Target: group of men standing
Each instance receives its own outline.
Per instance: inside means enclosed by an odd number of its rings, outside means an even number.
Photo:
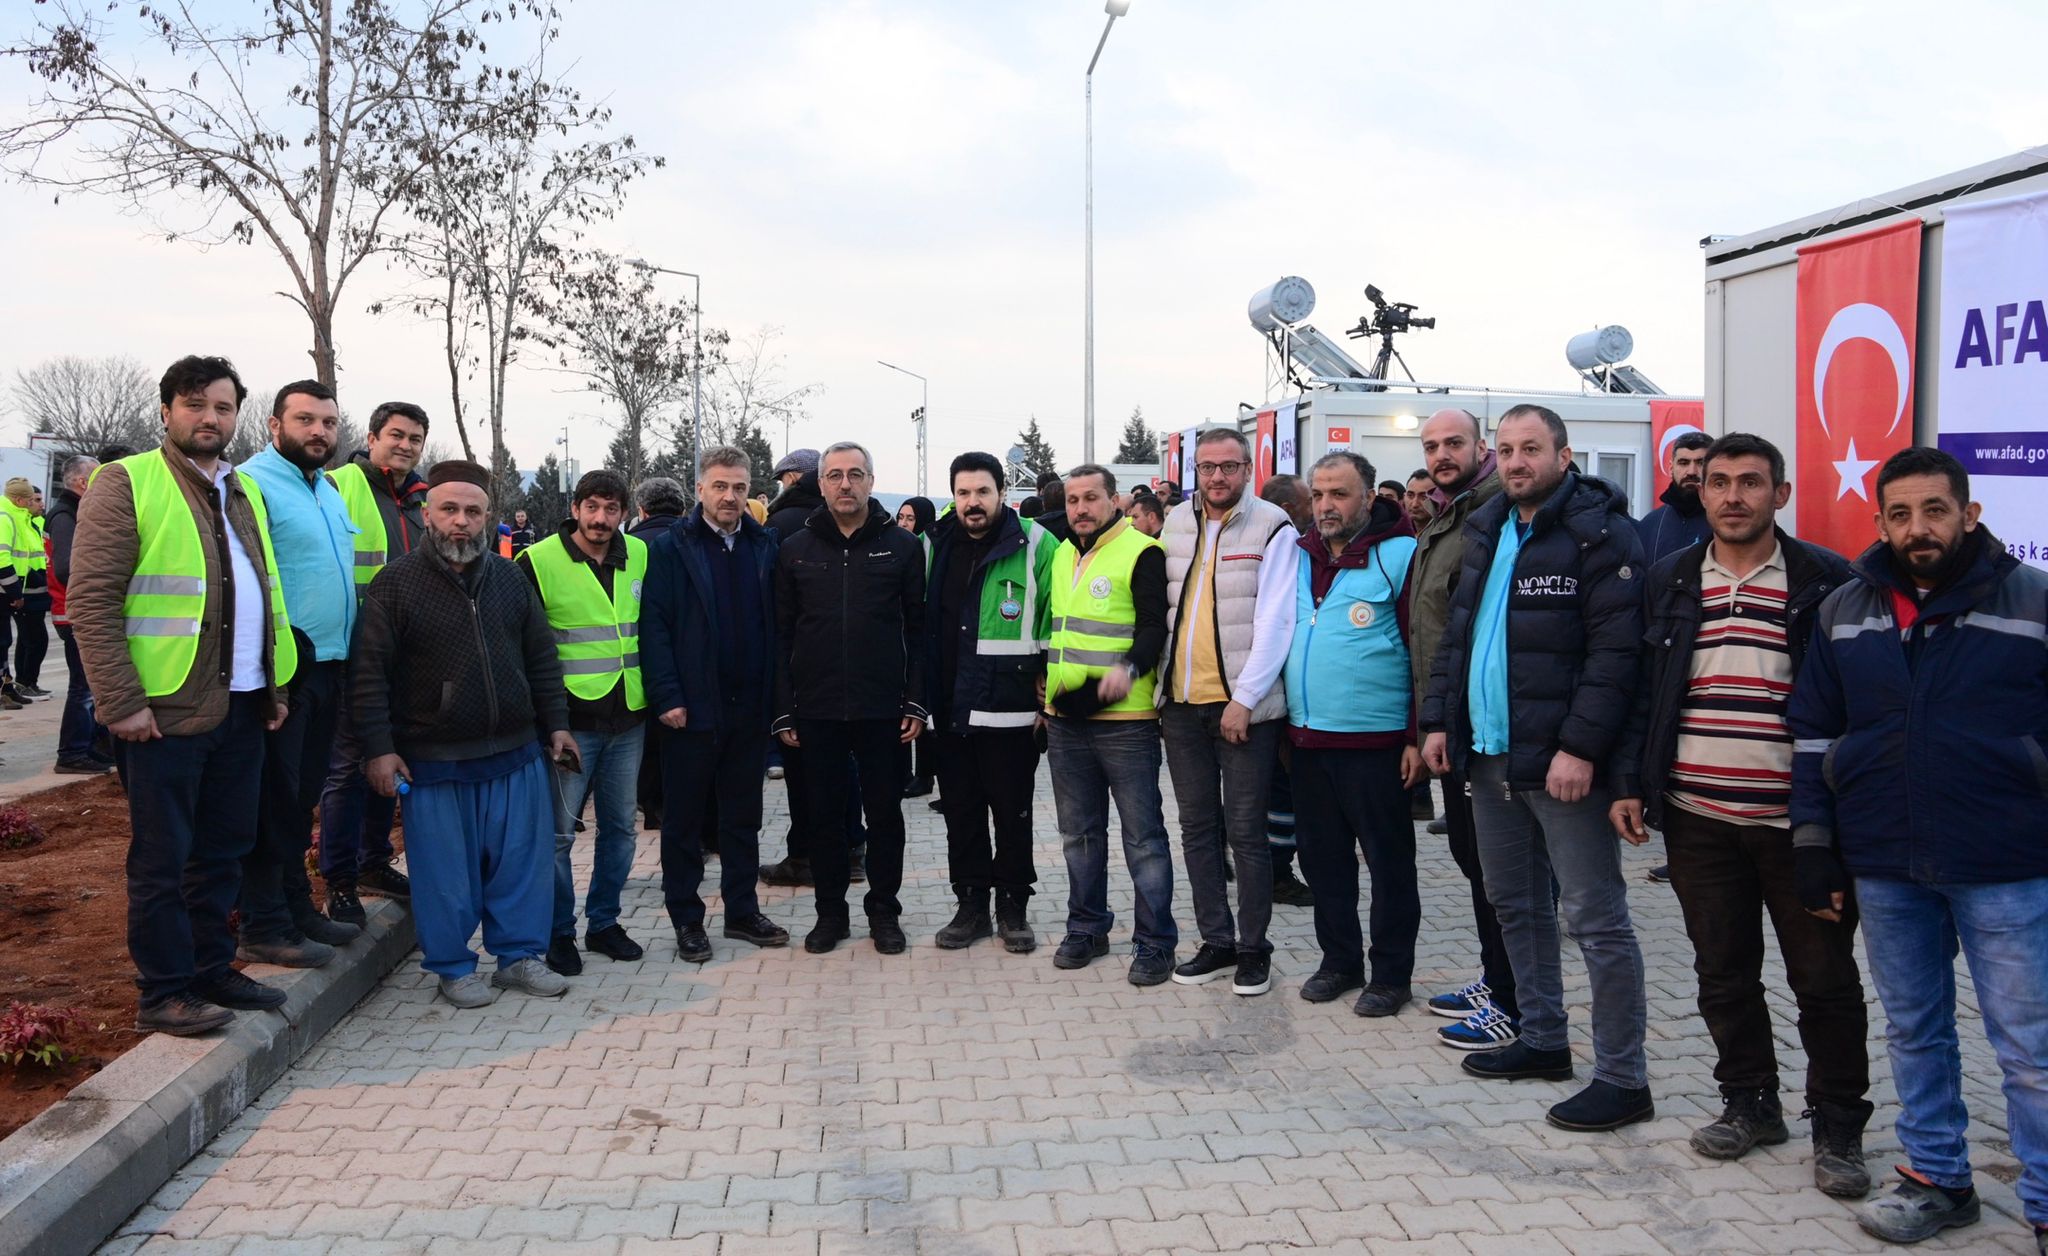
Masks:
[[[1235,429],[1204,431],[1195,444],[1196,495],[1166,512],[1158,538],[1133,525],[1108,468],[1077,466],[1062,481],[1058,533],[1004,505],[1004,466],[981,452],[952,461],[952,506],[920,537],[874,503],[871,455],[844,441],[798,472],[817,502],[764,528],[746,510],[750,463],[738,448],[703,453],[694,508],[630,535],[631,486],[610,470],[584,475],[561,527],[502,559],[484,468],[454,461],[413,476],[427,422],[416,406],[378,407],[368,452],[329,474],[339,413],[331,390],[306,380],[278,391],[268,450],[239,470],[221,461],[245,390],[224,359],[184,358],[163,379],[164,446],[105,466],[79,502],[68,589],[70,625],[131,794],[130,933],[145,1029],[199,1033],[286,995],[234,971],[228,916],[239,905],[245,959],[321,964],[362,924],[357,890],[411,897],[425,963],[452,1004],[479,1007],[503,989],[558,996],[581,964],[569,854],[586,800],[596,803],[583,947],[620,961],[645,953],[618,922],[643,755],[659,759],[662,889],[681,959],[711,959],[701,887],[708,847],[720,857],[724,937],[760,947],[789,942],[755,897],[768,732],[779,740],[817,894],[810,953],[851,937],[854,830],[865,816],[865,928],[876,951],[903,951],[900,744],[933,735],[957,911],[935,943],[1034,949],[1031,786],[1047,755],[1068,877],[1067,925],[1052,962],[1076,970],[1108,953],[1108,812],[1114,800],[1136,907],[1128,980],[1271,989],[1269,788],[1285,756],[1322,959],[1299,994],[1387,1018],[1410,1002],[1420,910],[1410,790],[1442,777],[1452,855],[1470,882],[1481,978],[1427,1001],[1470,1074],[1499,1081],[1570,1078],[1559,930],[1578,944],[1592,985],[1593,1078],[1548,1115],[1566,1130],[1608,1130],[1650,1118],[1643,968],[1616,846],[1664,829],[1725,1104],[1692,1145],[1725,1160],[1787,1138],[1761,976],[1763,916],[1777,932],[1800,1017],[1818,1187],[1844,1197],[1867,1193],[1868,1043],[1851,932],[1860,909],[1902,1102],[1906,1181],[1863,1214],[1866,1228],[1902,1242],[1974,1220],[1956,1054],[1952,948],[1968,956],[2002,1068],[2029,1219],[2048,1224],[2048,864],[2025,827],[2048,795],[2048,578],[2008,557],[1979,521],[1962,468],[1938,450],[1907,449],[1878,473],[1880,542],[1851,565],[1774,527],[1789,492],[1782,455],[1765,440],[1734,433],[1699,451],[1695,510],[1709,535],[1652,563],[1618,489],[1575,470],[1563,420],[1540,405],[1509,409],[1489,441],[1477,417],[1447,409],[1421,425],[1427,511],[1410,510],[1356,453],[1332,452],[1309,469],[1309,530],[1249,490],[1252,452]],[[1180,962],[1160,776],[1174,789],[1200,945]],[[328,911],[311,902],[303,857],[317,804]],[[412,877],[390,868],[390,804],[402,794]],[[469,945],[478,925],[499,966],[487,982]],[[1367,928],[1358,919],[1360,853],[1372,884]]]

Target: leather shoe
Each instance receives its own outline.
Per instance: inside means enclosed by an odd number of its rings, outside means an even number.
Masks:
[[[558,974],[566,977],[580,975],[583,970],[583,963],[573,935],[560,935],[551,939],[544,960],[547,967]]]
[[[1314,1003],[1322,1003],[1336,1000],[1348,991],[1361,988],[1365,983],[1362,975],[1339,973],[1328,970],[1319,970],[1304,982],[1299,992],[1302,999]]]
[[[850,928],[847,922],[842,920],[820,920],[806,936],[804,945],[807,952],[814,954],[830,953],[838,943],[850,938]]]
[[[159,1003],[138,1010],[134,1028],[141,1032],[162,1032],[173,1036],[188,1037],[212,1031],[233,1022],[234,1014],[228,1009],[186,993],[181,993]]]
[[[1480,1078],[1503,1080],[1536,1079],[1559,1081],[1572,1079],[1573,1073],[1572,1057],[1568,1048],[1540,1050],[1518,1041],[1499,1049],[1471,1054],[1461,1061],[1462,1070]]]
[[[1553,1126],[1568,1130],[1594,1132],[1614,1130],[1633,1123],[1650,1120],[1656,1115],[1649,1088],[1625,1088],[1597,1078],[1580,1093],[1553,1106],[1547,1113],[1547,1120]]]
[[[621,926],[615,923],[600,930],[586,934],[584,941],[587,949],[606,956],[614,961],[625,962],[637,961],[644,957],[644,949],[630,938]]]
[[[1354,1005],[1354,1012],[1361,1017],[1390,1017],[1396,1015],[1402,1007],[1412,1000],[1411,988],[1407,986],[1397,987],[1380,984],[1367,984]]]
[[[713,958],[713,948],[704,929],[700,926],[687,926],[676,929],[677,958],[683,962],[696,963],[707,962]]]
[[[216,978],[204,981],[195,981],[187,993],[207,1002],[234,1010],[265,1010],[280,1007],[288,998],[284,990],[258,982],[230,968]]]
[[[907,946],[907,939],[898,922],[892,919],[877,919],[871,918],[869,922],[871,941],[876,951],[886,955],[902,954]]]
[[[727,939],[738,940],[760,947],[769,948],[786,946],[790,939],[790,934],[763,914],[757,912],[752,915],[735,919],[727,918],[722,935]]]

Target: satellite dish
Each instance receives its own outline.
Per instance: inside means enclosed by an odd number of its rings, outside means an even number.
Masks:
[[[1254,294],[1249,303],[1248,314],[1252,326],[1261,333],[1278,332],[1285,325],[1303,321],[1314,310],[1315,298],[1313,287],[1304,279],[1297,276],[1286,276]]]
[[[1571,338],[1566,347],[1567,359],[1573,369],[1581,372],[1621,363],[1629,357],[1633,349],[1633,338],[1627,329],[1619,325],[1612,325],[1585,332]]]

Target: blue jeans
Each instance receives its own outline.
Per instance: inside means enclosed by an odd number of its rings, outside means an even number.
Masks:
[[[1855,880],[1870,974],[1887,1018],[1887,1044],[1901,1109],[1894,1125],[1912,1167],[1939,1185],[1959,1189],[1971,1183],[1955,1006],[1954,958],[1960,946],[1976,985],[1985,1031],[2002,1070],[2011,1148],[2023,1167],[2016,1188],[2029,1223],[2048,1226],[2048,980],[2042,964],[2048,957],[2048,878],[2002,883],[1929,883],[1860,877]]]
[[[1163,749],[1155,720],[1089,720],[1055,717],[1049,721],[1048,752],[1057,816],[1070,880],[1068,932],[1104,937],[1116,923],[1107,901],[1109,804],[1115,798],[1126,861],[1133,883],[1135,903],[1134,943],[1173,953],[1178,935],[1172,912],[1174,874],[1159,785]]]
[[[584,908],[586,933],[595,933],[616,924],[620,913],[620,897],[634,857],[638,829],[636,815],[638,774],[645,744],[644,728],[637,725],[615,734],[574,731],[583,770],[577,774],[556,768],[557,798],[552,937],[575,935],[575,893],[570,858],[575,824],[592,792],[596,796],[593,866]]]
[[[550,889],[548,854],[551,824],[546,813],[551,793],[550,768],[536,747],[534,756],[507,774],[483,781],[414,782],[406,800],[407,866],[413,882],[412,909],[424,968],[440,977],[459,978],[476,971],[478,957],[468,944],[481,923],[484,945],[502,968],[545,951]]]

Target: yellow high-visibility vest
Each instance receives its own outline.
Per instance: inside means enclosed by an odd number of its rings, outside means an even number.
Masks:
[[[1047,704],[1058,694],[1085,687],[1123,661],[1135,636],[1135,605],[1130,581],[1137,559],[1147,548],[1158,548],[1161,543],[1137,530],[1126,517],[1111,527],[1083,557],[1072,541],[1063,542],[1054,555],[1051,582],[1051,627],[1047,669]],[[1097,718],[1152,718],[1157,668],[1135,678],[1128,696],[1104,708]]]
[[[388,558],[388,540],[380,506],[360,464],[352,461],[327,474],[339,492],[352,521],[358,529],[354,537],[354,581],[359,598]]]
[[[585,700],[599,700],[623,680],[628,710],[641,711],[646,705],[639,651],[639,623],[642,588],[648,565],[648,546],[637,537],[622,536],[628,550],[625,568],[614,575],[609,600],[592,566],[567,552],[570,542],[558,532],[526,549],[553,631],[568,693]]]

